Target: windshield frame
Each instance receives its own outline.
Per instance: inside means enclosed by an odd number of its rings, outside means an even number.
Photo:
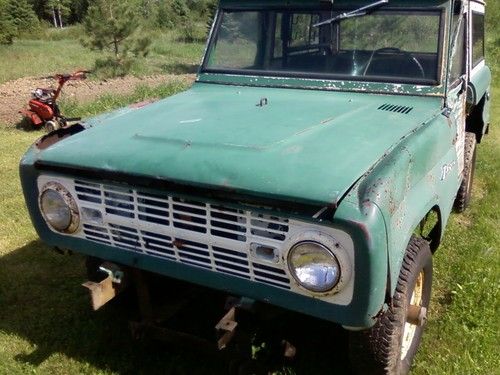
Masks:
[[[400,77],[376,76],[349,76],[345,74],[305,72],[278,70],[238,69],[208,67],[208,61],[217,41],[221,23],[225,12],[243,12],[276,11],[305,12],[324,11],[325,8],[318,6],[299,6],[289,7],[285,6],[261,7],[225,7],[219,9],[207,45],[199,72],[200,75],[215,74],[219,74],[246,77],[266,77],[319,80],[339,81],[348,82],[387,83],[399,85],[404,84],[432,87],[442,86],[443,80],[443,57],[445,46],[444,42],[446,21],[445,14],[445,9],[441,7],[413,7],[409,6],[401,7],[392,7],[387,5],[370,13],[363,17],[370,17],[370,15],[411,13],[428,14],[436,14],[439,18],[437,41],[438,48],[437,53],[436,80]],[[357,9],[354,7],[344,7],[335,8],[334,11],[342,13]]]

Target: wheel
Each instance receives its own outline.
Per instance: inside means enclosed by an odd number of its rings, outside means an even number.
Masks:
[[[413,236],[408,244],[391,306],[379,317],[377,323],[369,330],[358,332],[351,332],[349,338],[349,352],[351,363],[355,373],[376,375],[381,374],[401,375],[408,373],[413,359],[417,351],[426,321],[426,314],[430,302],[432,279],[432,256],[428,242],[421,238]]]
[[[464,158],[464,162],[463,179],[460,186],[454,203],[455,212],[463,212],[468,206],[470,202],[472,194],[472,190],[476,157],[476,134],[469,132],[465,133]]]
[[[56,121],[47,121],[44,126],[47,133],[49,133],[53,131],[57,130],[61,128],[60,124]]]

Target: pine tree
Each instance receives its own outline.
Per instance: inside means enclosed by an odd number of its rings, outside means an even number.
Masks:
[[[132,57],[146,56],[148,52],[151,40],[148,36],[141,33],[139,29],[140,23],[138,3],[124,2],[120,0],[97,0],[89,7],[87,15],[84,21],[84,26],[87,37],[82,43],[90,48],[105,51],[112,51],[114,58],[97,59],[95,66],[100,75],[109,77],[126,75],[129,71],[134,61]]]
[[[7,10],[7,6],[6,1],[0,0],[0,44],[12,44],[14,38],[16,34],[16,27],[10,15]]]
[[[183,26],[189,21],[190,15],[190,9],[189,9],[185,0],[174,0],[171,2],[171,6],[175,19],[174,21],[176,25]]]
[[[31,31],[35,29],[39,26],[39,21],[31,5],[27,0],[7,0],[5,4],[5,12],[7,12],[8,16],[15,27],[15,35],[17,35]]]
[[[216,1],[209,1],[207,4],[207,20],[206,25],[207,29],[207,33],[209,33],[212,27],[216,13],[217,9],[217,5],[218,5]]]
[[[87,15],[84,21],[84,25],[86,33],[89,38],[85,44],[92,49],[105,50],[111,49],[117,59],[122,52],[124,43],[137,30],[139,23],[134,7],[127,2],[123,2],[119,0],[97,0],[93,5],[89,7]]]
[[[87,10],[89,6],[89,0],[71,0],[71,3],[69,4],[70,8],[70,15],[68,19],[71,23],[78,23],[82,22],[85,17]]]
[[[163,0],[158,3],[156,11],[156,25],[161,28],[166,29],[170,29],[174,27],[176,22],[176,18],[172,9],[170,2]]]

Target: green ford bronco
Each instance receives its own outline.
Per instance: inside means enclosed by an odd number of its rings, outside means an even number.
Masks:
[[[48,134],[35,143],[22,158],[20,169],[23,190],[32,221],[41,239],[52,246],[88,255],[88,275],[106,272],[107,278],[89,282],[95,309],[111,298],[128,276],[142,271],[205,287],[264,306],[272,305],[336,323],[349,331],[349,350],[353,367],[360,373],[407,374],[421,338],[431,297],[432,254],[437,250],[452,209],[463,212],[470,200],[477,144],[488,131],[491,75],[484,59],[484,2],[480,0],[221,0],[196,81],[189,90],[164,100],[115,111]],[[232,335],[233,317],[229,313],[218,328]]]

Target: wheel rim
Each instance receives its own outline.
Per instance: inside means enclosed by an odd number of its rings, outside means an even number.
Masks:
[[[418,326],[409,322],[407,318],[404,325],[401,353],[401,359],[404,360],[408,354],[415,336]],[[423,269],[419,274],[416,281],[409,304],[416,306],[421,306],[422,302],[424,282],[424,274]]]

